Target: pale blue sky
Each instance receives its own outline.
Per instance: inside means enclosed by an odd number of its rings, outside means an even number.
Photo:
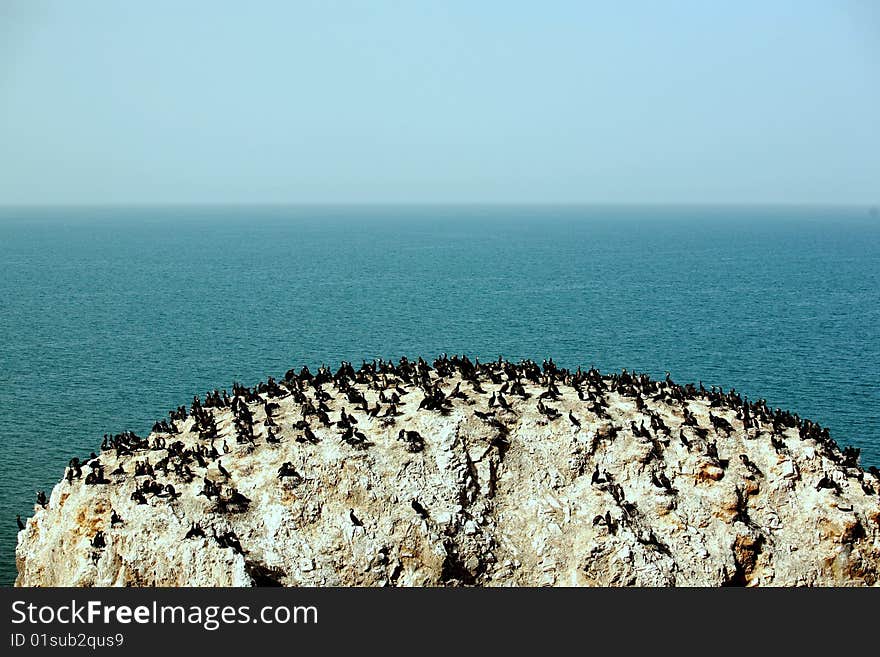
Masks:
[[[595,2],[582,1],[276,2],[0,0],[0,203],[354,203],[367,202],[880,203],[880,3],[873,1]]]

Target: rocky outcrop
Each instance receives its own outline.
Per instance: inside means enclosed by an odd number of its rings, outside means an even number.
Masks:
[[[877,585],[880,568],[880,476],[857,467],[857,455],[842,451],[812,424],[729,394],[624,374],[572,373],[554,367],[440,359],[432,368],[417,362],[311,374],[290,372],[283,382],[238,390],[233,406],[218,397],[198,406],[206,420],[179,416],[170,434],[161,425],[146,439],[118,435],[94,461],[74,465],[18,535],[18,586],[242,586],[279,584],[292,586],[557,585],[566,586]]]

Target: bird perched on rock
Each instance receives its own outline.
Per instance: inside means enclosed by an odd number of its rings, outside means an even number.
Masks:
[[[98,549],[102,549],[106,547],[106,544],[103,532],[102,531],[98,531],[93,538],[91,542],[92,547]]]
[[[205,535],[204,531],[198,523],[193,522],[190,529],[187,532],[184,538],[189,539],[199,537],[204,537]]]
[[[429,519],[429,514],[427,510],[417,499],[413,499],[411,502],[412,507],[421,519],[425,520]]]

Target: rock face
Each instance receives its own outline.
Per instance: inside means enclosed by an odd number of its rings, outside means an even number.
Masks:
[[[357,372],[348,365],[336,372],[289,372],[283,382],[235,389],[233,405],[214,395],[190,411],[178,409],[173,434],[158,425],[146,440],[125,433],[111,439],[94,462],[74,465],[18,535],[18,586],[241,586],[283,584],[292,586],[557,585],[566,586],[877,585],[880,566],[880,476],[857,467],[857,453],[842,451],[814,424],[726,394],[627,374],[601,376],[596,371],[572,373],[555,367],[442,358],[430,366],[422,361],[372,364]],[[281,442],[267,442],[269,427]]]

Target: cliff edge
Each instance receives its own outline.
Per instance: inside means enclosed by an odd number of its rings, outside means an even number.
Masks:
[[[879,585],[880,560],[880,471],[860,469],[857,450],[841,450],[819,425],[729,392],[648,379],[645,375],[566,371],[552,364],[489,362],[443,357],[433,361],[372,362],[356,368],[291,371],[282,380],[210,394],[174,411],[145,438],[129,432],[106,437],[99,454],[72,460],[63,478],[17,536],[18,586],[288,586],[557,585],[570,586]]]

